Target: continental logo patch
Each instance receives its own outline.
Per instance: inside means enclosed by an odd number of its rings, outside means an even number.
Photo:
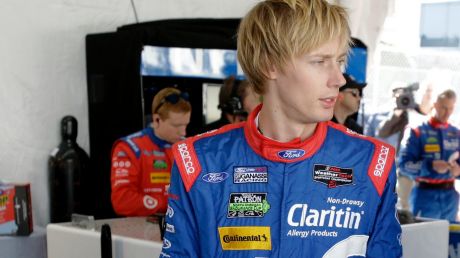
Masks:
[[[271,242],[270,227],[256,226],[253,227],[249,226],[245,226],[241,227],[218,227],[221,245],[223,250],[271,250]]]
[[[427,144],[425,145],[424,146],[424,151],[427,153],[440,152],[440,145],[438,144]]]
[[[155,184],[164,183],[170,183],[170,173],[168,172],[157,172],[153,173],[150,173],[150,182]]]

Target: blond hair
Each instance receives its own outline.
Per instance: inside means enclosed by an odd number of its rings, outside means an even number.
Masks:
[[[152,104],[152,114],[159,114],[161,119],[167,119],[169,116],[169,112],[186,113],[191,111],[191,105],[189,101],[181,97],[181,91],[176,88],[169,87],[161,90],[155,95]],[[178,103],[172,103],[166,100],[166,96],[167,97],[174,94],[178,95]]]
[[[238,59],[249,82],[254,88],[255,92],[261,94],[265,93],[265,84],[268,79],[267,73],[272,65],[283,72],[283,67],[295,57],[307,53],[334,38],[339,36],[344,47],[350,45],[351,41],[347,15],[345,9],[337,5],[330,4],[323,0],[266,0],[258,4],[244,17],[239,26],[237,46]]]

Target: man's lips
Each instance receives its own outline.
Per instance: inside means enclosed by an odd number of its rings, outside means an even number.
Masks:
[[[321,98],[319,99],[324,107],[326,108],[330,108],[334,106],[337,98],[335,97],[324,97],[326,98]]]

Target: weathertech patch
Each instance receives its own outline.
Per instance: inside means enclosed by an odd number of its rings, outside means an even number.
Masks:
[[[313,180],[324,184],[328,186],[328,188],[334,188],[338,186],[349,185],[353,183],[353,169],[349,168],[342,168],[334,166],[326,165],[315,164],[313,172]]]

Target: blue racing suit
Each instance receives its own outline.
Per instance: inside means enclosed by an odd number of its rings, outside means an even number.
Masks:
[[[267,257],[322,257],[327,258],[350,257],[401,257],[402,251],[400,240],[401,229],[396,213],[394,148],[377,140],[360,135],[332,122],[322,122],[318,124],[313,136],[303,141],[297,139],[287,143],[281,143],[267,138],[260,134],[254,121],[261,107],[260,105],[244,123],[228,125],[220,129],[187,139],[174,145],[172,149],[175,161],[173,168],[166,217],[166,230],[161,257],[194,257],[207,258],[230,257],[258,258]]]
[[[448,161],[452,154],[460,150],[460,135],[458,129],[446,123],[439,123],[434,118],[411,130],[406,138],[403,142],[399,160],[399,168],[402,173],[415,179],[416,184],[411,193],[411,200],[412,212],[418,216],[433,218],[444,219],[455,221],[458,208],[458,202],[459,196],[455,189],[454,184],[455,179],[448,171],[445,173],[439,173],[434,170],[432,164],[433,160],[443,160]],[[458,158],[456,162],[460,161]]]

